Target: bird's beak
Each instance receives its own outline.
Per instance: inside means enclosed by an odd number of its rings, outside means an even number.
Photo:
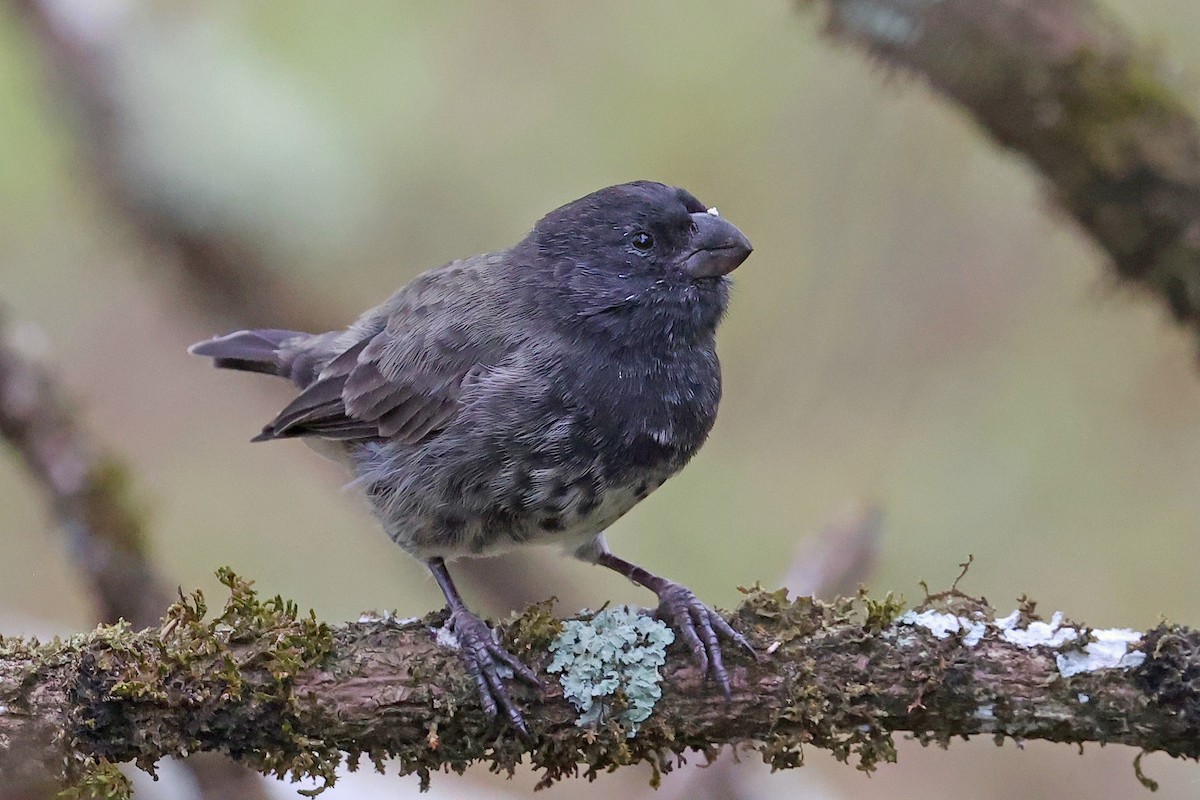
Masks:
[[[709,278],[723,276],[734,270],[751,254],[753,247],[741,231],[732,224],[710,212],[691,213],[696,229],[692,236],[691,248],[683,257],[682,265],[691,276]]]

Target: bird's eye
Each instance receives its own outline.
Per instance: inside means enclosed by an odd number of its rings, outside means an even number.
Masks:
[[[634,249],[644,253],[649,251],[654,246],[654,240],[651,235],[643,231],[639,231],[633,235],[630,241]]]

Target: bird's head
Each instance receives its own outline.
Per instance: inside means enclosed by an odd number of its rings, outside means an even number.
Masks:
[[[622,320],[637,327],[667,325],[673,334],[687,333],[689,325],[697,333],[712,333],[728,300],[728,274],[748,257],[753,248],[741,231],[685,190],[650,181],[638,181],[601,189],[551,212],[538,222],[528,241],[537,248],[539,259],[553,266],[555,284],[565,295],[570,312],[583,317],[609,316],[612,323]]]

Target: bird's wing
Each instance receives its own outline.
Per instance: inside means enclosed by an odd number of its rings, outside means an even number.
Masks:
[[[371,326],[362,338],[331,361],[314,381],[268,425],[255,440],[308,436],[342,440],[383,438],[415,444],[443,429],[460,410],[463,390],[504,358],[512,349],[495,329],[495,316],[469,306],[470,300],[459,291],[461,271],[442,274],[432,273],[415,282],[378,310],[380,325]]]

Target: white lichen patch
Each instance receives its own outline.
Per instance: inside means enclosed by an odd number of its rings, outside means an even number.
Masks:
[[[979,643],[986,631],[986,626],[983,622],[944,612],[928,610],[922,612],[908,611],[896,619],[899,624],[918,626],[926,628],[938,639],[945,639],[956,633],[961,633],[963,646],[974,647]]]
[[[1060,674],[1064,677],[1105,669],[1129,669],[1140,665],[1145,661],[1146,653],[1129,648],[1143,637],[1139,631],[1123,629],[1095,629],[1088,632],[1089,640],[1082,650],[1076,650],[1060,654],[1055,659]]]
[[[641,723],[648,719],[661,694],[661,669],[666,659],[666,647],[674,641],[674,633],[667,625],[626,606],[618,606],[598,612],[591,620],[571,620],[564,623],[563,631],[549,647],[554,656],[546,671],[561,674],[559,679],[565,695],[581,714],[576,723],[582,727],[597,727],[612,718],[626,727],[632,737]],[[624,695],[625,707],[617,714],[612,702],[619,690]]]
[[[957,616],[948,613],[929,610],[921,612],[910,610],[898,617],[897,622],[901,624],[920,626],[926,628],[938,639],[948,638],[951,634],[960,630]]]
[[[943,640],[955,634],[960,635],[962,644],[967,647],[976,647],[990,628],[999,634],[1000,639],[1022,649],[1043,647],[1062,651],[1056,655],[1057,670],[1064,677],[1105,669],[1130,669],[1145,662],[1146,654],[1130,647],[1143,637],[1140,632],[1129,629],[1080,629],[1063,625],[1063,612],[1054,612],[1049,621],[1034,621],[1020,628],[1021,612],[1017,610],[990,623],[942,611],[928,610],[922,612],[908,611],[897,618],[896,624],[926,628],[937,639]],[[1090,698],[1080,693],[1078,702],[1087,703]],[[902,645],[916,640],[901,640]]]
[[[436,644],[447,649],[457,650],[461,649],[461,644],[457,636],[448,625],[444,625],[434,630]]]
[[[385,609],[381,611],[373,610],[363,611],[357,621],[362,624],[375,623],[381,622],[391,624],[400,627],[419,622],[421,618],[415,617],[399,617],[394,610]]]
[[[963,645],[970,648],[975,647],[982,639],[986,631],[986,624],[981,621],[969,620],[963,617],[958,618],[964,634],[962,640]]]
[[[1056,610],[1049,621],[1033,621],[1024,629],[1017,627],[1021,613],[1015,609],[1011,614],[994,622],[994,626],[1000,631],[1003,640],[1023,649],[1039,647],[1061,648],[1065,643],[1079,639],[1079,633],[1075,628],[1062,626],[1063,613]]]

